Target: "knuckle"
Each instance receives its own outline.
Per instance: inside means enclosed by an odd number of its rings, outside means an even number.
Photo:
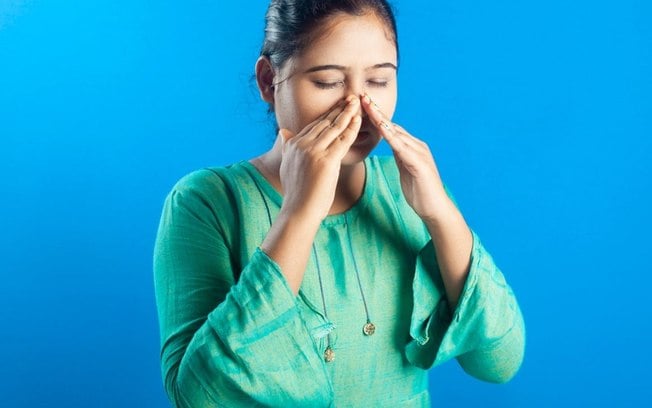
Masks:
[[[349,123],[344,122],[346,121],[341,121],[336,125],[335,129],[341,133],[342,132],[347,130],[349,126]]]
[[[304,150],[304,152],[308,157],[312,158],[316,157],[317,153],[317,148],[316,150],[314,146],[305,146],[303,150]]]
[[[350,129],[346,129],[335,139],[338,141],[343,141],[350,137],[353,133]]]

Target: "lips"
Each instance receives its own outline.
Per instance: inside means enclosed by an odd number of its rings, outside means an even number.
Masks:
[[[372,135],[374,135],[368,130],[360,130],[353,145],[355,146],[362,145],[369,143],[372,139]]]
[[[368,132],[360,132],[357,137],[354,143],[356,145],[364,143],[369,137],[370,136]]]
[[[373,124],[369,119],[368,117],[363,117],[362,120],[359,133],[363,133],[364,132],[369,133],[373,133],[373,132],[375,128]]]
[[[376,130],[372,123],[371,123],[367,117],[363,117],[363,119],[360,130],[354,143],[353,142],[353,146],[360,146],[365,145],[371,143],[374,139],[375,134],[376,136]]]

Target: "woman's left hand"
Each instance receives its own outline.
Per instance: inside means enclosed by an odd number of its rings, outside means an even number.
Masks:
[[[448,207],[449,200],[444,188],[432,154],[427,144],[411,135],[401,127],[391,122],[366,93],[361,99],[363,108],[371,121],[392,148],[399,171],[402,190],[407,202],[425,223],[436,222],[441,218]]]

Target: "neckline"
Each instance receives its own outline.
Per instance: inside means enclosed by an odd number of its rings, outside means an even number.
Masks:
[[[370,157],[366,157],[363,162],[365,169],[365,178],[362,195],[349,209],[341,213],[335,214],[328,214],[321,224],[326,227],[344,224],[356,217],[367,205],[373,193],[374,184],[371,179],[373,175]],[[238,163],[245,168],[249,174],[260,186],[264,193],[279,209],[282,205],[283,197],[260,172],[250,161],[244,160]]]

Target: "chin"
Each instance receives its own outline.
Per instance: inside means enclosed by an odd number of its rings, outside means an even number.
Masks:
[[[362,156],[347,154],[343,159],[341,163],[342,167],[347,167],[354,166],[364,161],[368,155],[363,157]]]

